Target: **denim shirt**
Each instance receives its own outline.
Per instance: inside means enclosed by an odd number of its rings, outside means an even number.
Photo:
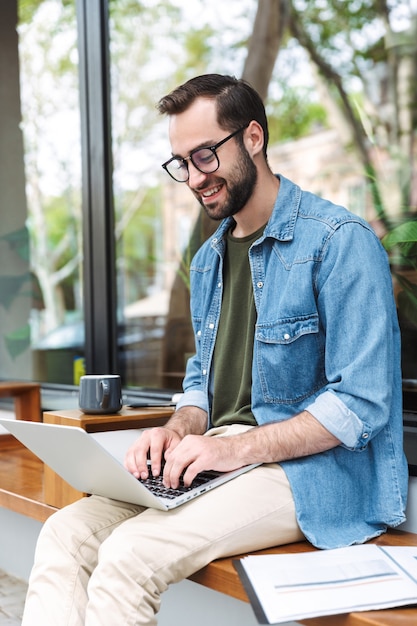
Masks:
[[[408,480],[407,465],[403,450],[402,389],[400,362],[400,338],[390,272],[386,254],[368,223],[342,208],[303,190],[280,175],[280,187],[273,212],[263,234],[250,248],[249,257],[257,316],[252,368],[252,411],[259,425],[282,421],[306,409],[327,429],[341,441],[340,445],[326,452],[282,462],[293,492],[298,522],[306,538],[317,547],[332,548],[365,541],[404,521]],[[207,411],[209,429],[213,379],[212,360],[222,300],[224,237],[232,222],[230,217],[222,222],[214,235],[198,251],[191,264],[191,313],[196,342],[196,354],[187,364],[183,395],[177,407],[197,406]]]

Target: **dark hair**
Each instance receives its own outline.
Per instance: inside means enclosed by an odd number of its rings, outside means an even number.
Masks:
[[[216,103],[218,124],[223,128],[232,132],[254,120],[260,124],[264,133],[264,141],[263,152],[266,157],[269,136],[267,118],[262,100],[258,93],[245,81],[231,76],[216,74],[207,74],[193,78],[176,88],[158,102],[157,107],[161,114],[174,115],[179,114],[187,110],[196,99],[201,97],[214,99]]]

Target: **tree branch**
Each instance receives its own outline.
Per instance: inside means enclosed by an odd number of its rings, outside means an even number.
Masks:
[[[264,100],[266,100],[269,85],[284,33],[288,23],[289,13],[289,0],[258,0],[258,6],[252,34],[248,46],[248,52],[243,71],[242,78],[250,82]]]

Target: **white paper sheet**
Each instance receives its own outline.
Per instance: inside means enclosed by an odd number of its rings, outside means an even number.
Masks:
[[[384,547],[368,544],[359,546],[297,554],[250,556],[241,560],[239,571],[243,568],[245,575],[242,579],[260,622],[271,624],[317,616],[385,608],[417,603],[417,547]]]

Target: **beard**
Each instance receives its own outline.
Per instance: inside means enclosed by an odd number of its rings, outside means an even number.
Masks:
[[[245,148],[242,147],[239,160],[233,168],[227,180],[223,179],[218,179],[218,183],[227,186],[227,197],[225,202],[221,206],[218,202],[209,203],[201,201],[199,193],[194,193],[209,217],[214,220],[219,221],[237,214],[246,204],[252,195],[254,191],[257,181],[257,170],[255,165]],[[213,185],[212,180],[209,185]],[[201,193],[203,189],[198,190]]]

